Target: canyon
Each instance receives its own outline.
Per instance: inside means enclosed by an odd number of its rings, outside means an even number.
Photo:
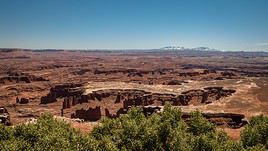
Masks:
[[[173,51],[156,51],[152,50],[144,51],[98,51],[60,50],[56,51],[48,50],[0,49],[0,113],[1,123],[8,125],[15,125],[23,123],[30,119],[39,117],[43,113],[48,112],[56,116],[71,119],[74,127],[83,130],[89,131],[103,118],[115,118],[126,113],[132,107],[141,108],[146,116],[161,113],[164,105],[169,104],[181,110],[185,121],[189,121],[192,111],[201,111],[203,116],[216,125],[232,133],[236,129],[241,129],[253,115],[268,114],[268,53],[231,52]],[[90,128],[83,128],[88,124]]]

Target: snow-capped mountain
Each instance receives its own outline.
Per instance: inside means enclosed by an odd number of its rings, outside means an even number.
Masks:
[[[179,46],[169,46],[161,48],[161,50],[186,50],[201,51],[220,51],[216,49],[212,49],[208,47],[201,47],[191,48],[187,48]]]
[[[200,51],[218,51],[220,50],[214,49],[212,49],[208,47],[198,47],[196,48],[192,48],[193,50]]]
[[[163,50],[185,50],[185,48],[184,47],[174,46],[169,46],[161,48]]]

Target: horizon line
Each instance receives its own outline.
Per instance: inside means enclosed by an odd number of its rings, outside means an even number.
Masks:
[[[4,47],[0,47],[0,51],[4,49],[13,50],[22,50],[41,51],[51,50],[66,51],[125,51],[142,50],[155,50],[172,51],[181,51],[190,50],[194,51],[209,52],[263,52],[267,53],[268,51],[268,50],[227,50],[215,49],[213,48],[207,51],[208,50],[194,50],[194,48],[201,48],[199,47],[189,48],[185,48],[185,46],[182,50],[174,49],[163,49],[166,47],[158,48],[82,48],[84,49],[80,48],[29,48],[11,47],[6,48]],[[208,48],[210,47],[205,47]]]

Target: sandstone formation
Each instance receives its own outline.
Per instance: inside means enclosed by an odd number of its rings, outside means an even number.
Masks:
[[[70,118],[76,118],[83,119],[87,121],[96,121],[100,119],[101,117],[101,111],[99,105],[98,107],[91,109],[93,108],[90,108],[86,110],[82,109],[80,110],[76,110],[76,112],[70,116],[72,117]]]
[[[122,74],[126,74],[128,78],[129,77],[143,77],[143,75],[147,75],[149,74],[153,75],[157,74],[162,75],[166,74],[166,72],[170,72],[174,70],[173,69],[165,68],[158,68],[160,69],[150,70],[145,70],[129,69],[120,69],[108,70],[104,70],[96,69],[94,72],[94,74],[102,74],[106,75],[122,73]]]
[[[64,109],[71,108],[71,107],[76,105],[77,104],[87,103],[89,99],[90,98],[86,95],[80,95],[82,96],[77,95],[77,97],[75,94],[74,96],[70,96],[64,97],[64,100],[62,105],[62,109]]]
[[[0,123],[5,125],[9,125],[7,126],[11,125],[10,118],[10,116],[6,108],[2,107],[0,107]]]
[[[232,72],[225,71],[220,74],[223,76],[232,77],[237,75]]]
[[[232,95],[232,93],[235,93],[235,90],[228,89],[228,90],[223,89],[223,87],[206,87],[208,88],[204,88],[204,90],[189,90],[191,91],[182,92],[183,98],[186,98],[186,100],[190,100],[191,101],[187,101],[191,104],[203,104],[203,103],[207,104],[212,102],[216,100],[218,100],[223,97],[226,97]]]
[[[25,98],[21,98],[20,100],[17,96],[16,101],[16,103],[21,104],[25,104],[29,103],[29,99]]]
[[[91,71],[90,69],[81,69],[77,71],[75,71],[71,72],[75,75],[83,75],[88,72],[92,72]]]
[[[213,73],[217,73],[216,70],[203,70],[203,72],[182,72],[178,73],[178,76],[190,77],[204,75]]]
[[[111,118],[115,118],[122,114],[126,114],[128,109],[134,106],[137,107],[142,107],[146,116],[159,111],[163,105],[167,102],[169,102],[175,106],[187,105],[191,104],[196,105],[206,104],[220,99],[220,98],[229,96],[236,91],[223,89],[223,87],[207,87],[207,88],[195,90],[186,91],[179,95],[163,93],[155,93],[142,90],[134,89],[113,89],[97,90],[85,95],[78,96],[76,92],[72,97],[69,92],[69,95],[64,98],[62,105],[62,109],[66,109],[70,108],[75,107],[76,104],[89,103],[96,101],[104,103],[109,100],[116,104],[120,103],[123,106],[117,110],[115,114],[109,112],[109,108],[105,108],[105,113],[101,113],[101,106],[94,108],[90,108],[87,110],[81,109],[77,109],[74,114],[71,114],[72,118],[81,118],[86,120],[93,121],[99,119],[103,115]]]
[[[203,112],[202,115],[211,122],[218,126],[226,126],[232,128],[239,128],[243,126],[248,123],[244,118],[246,117],[242,114],[228,113],[209,113]],[[189,122],[191,119],[191,114],[188,112],[183,112],[182,118],[187,122]]]
[[[49,81],[41,77],[39,77],[32,75],[27,74],[18,72],[7,72],[7,75],[2,77],[0,77],[0,84],[15,83],[31,83],[33,81]]]
[[[81,87],[83,85],[79,84],[65,84],[61,85],[58,85],[50,89],[50,92],[45,96],[41,97],[41,104],[45,104],[55,102],[57,101],[57,98],[60,98],[74,96],[82,96],[83,91]]]
[[[109,118],[116,118],[120,116],[122,114],[126,114],[128,110],[129,109],[121,108],[115,113],[117,114],[111,114],[107,108],[105,108],[105,116]]]
[[[236,91],[234,90],[226,90],[222,88],[224,87],[208,87],[203,90],[202,89],[198,90],[192,90],[184,92],[183,91],[181,95],[170,94],[160,93],[156,93],[148,92],[143,90],[129,89],[113,89],[103,90],[93,91],[92,93],[88,94],[88,99],[91,100],[96,100],[100,101],[104,98],[109,98],[107,97],[115,96],[116,98],[115,103],[123,102],[123,107],[126,108],[130,106],[146,106],[154,104],[157,105],[164,105],[166,101],[167,102],[171,102],[172,104],[177,106],[182,105],[194,104],[195,105],[203,104],[207,104],[219,99],[223,97],[226,97],[231,95]]]
[[[187,83],[187,82],[179,80],[171,80],[166,83],[162,83],[164,84],[169,85],[181,85],[183,83]]]

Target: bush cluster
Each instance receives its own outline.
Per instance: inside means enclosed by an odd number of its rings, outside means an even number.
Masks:
[[[24,124],[13,127],[9,127],[0,125],[0,149],[9,151],[22,150],[32,150],[36,151],[41,150],[75,150],[106,151],[128,150],[141,151],[164,151],[238,151],[243,150],[258,151],[268,149],[268,117],[260,116],[253,117],[249,124],[245,127],[241,134],[241,141],[232,141],[224,132],[217,130],[214,125],[209,122],[197,111],[192,113],[192,119],[187,124],[181,119],[182,114],[180,110],[167,105],[162,113],[158,114],[153,114],[146,118],[140,108],[133,108],[126,114],[114,119],[104,118],[100,125],[94,128],[90,134],[84,134],[73,128],[67,123],[63,121],[55,119],[49,114],[45,114],[40,117],[35,124]]]

